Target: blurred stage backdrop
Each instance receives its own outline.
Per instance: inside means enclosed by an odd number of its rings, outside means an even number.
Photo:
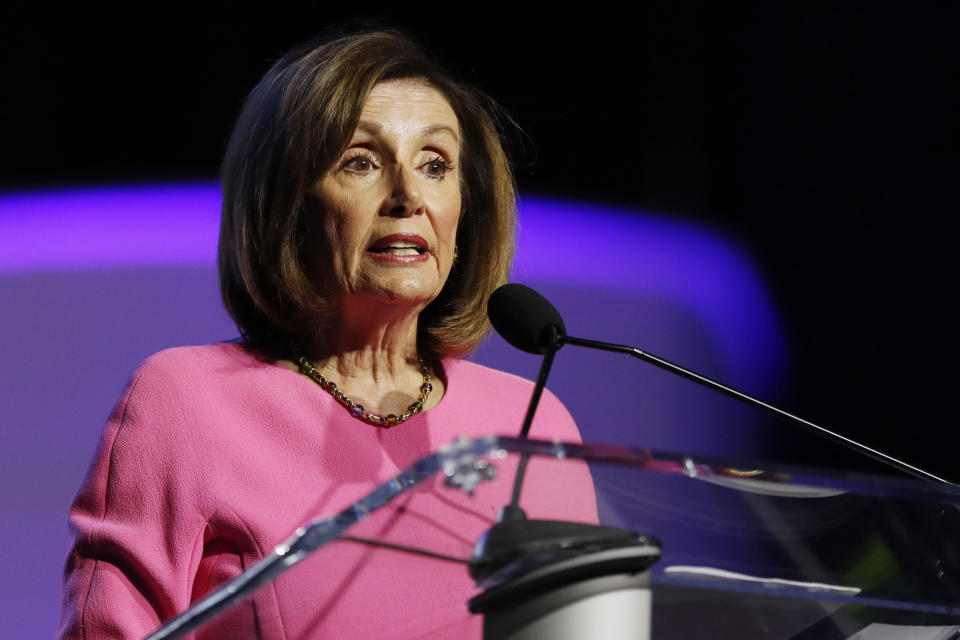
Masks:
[[[639,4],[639,16],[520,16],[478,7],[466,18],[447,4],[414,13],[369,13],[410,30],[456,71],[494,96],[512,113],[530,139],[514,139],[521,195],[519,249],[514,279],[539,289],[558,306],[572,335],[632,344],[707,374],[941,474],[955,478],[947,369],[956,356],[952,317],[954,243],[948,222],[957,213],[957,11],[933,3],[896,12],[875,7],[813,8],[654,2]],[[5,6],[0,36],[4,84],[0,181],[0,390],[0,604],[7,637],[47,637],[56,629],[61,566],[67,549],[66,511],[93,452],[102,424],[131,372],[146,355],[165,347],[230,339],[237,334],[220,305],[214,261],[219,201],[216,167],[242,98],[273,60],[289,46],[353,16],[303,2],[256,15],[145,14],[72,15]],[[570,408],[588,440],[738,457],[877,470],[854,456],[632,359],[566,348],[559,354],[549,385]],[[475,360],[533,378],[540,362],[493,337],[476,352]]]

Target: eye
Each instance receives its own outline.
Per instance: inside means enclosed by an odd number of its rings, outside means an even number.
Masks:
[[[453,163],[440,156],[437,156],[420,166],[421,170],[429,177],[437,179],[443,179],[454,167]]]
[[[365,174],[370,172],[376,168],[375,158],[367,152],[360,152],[346,158],[343,162],[341,166],[344,170],[355,173]]]

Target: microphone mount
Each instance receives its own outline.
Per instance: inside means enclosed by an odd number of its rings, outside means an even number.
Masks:
[[[728,386],[645,351],[629,346],[574,337],[561,334],[557,337],[560,345],[568,344],[606,351],[627,354],[717,392],[773,414],[820,436],[840,444],[856,452],[921,479],[954,486],[951,482],[854,440],[762,401],[734,388]]]

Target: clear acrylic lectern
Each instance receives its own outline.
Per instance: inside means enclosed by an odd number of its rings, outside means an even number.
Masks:
[[[247,589],[262,586],[319,549],[335,554],[332,542],[358,536],[363,522],[379,512],[394,510],[394,517],[418,517],[407,499],[418,492],[451,510],[490,513],[490,506],[477,501],[508,498],[520,458],[527,455],[539,479],[536,492],[548,491],[550,479],[574,474],[594,484],[599,524],[638,534],[627,545],[568,544],[562,540],[534,552],[535,558],[508,558],[503,569],[482,581],[470,607],[483,609],[483,593],[521,583],[536,586],[511,592],[506,630],[488,631],[488,636],[519,638],[575,600],[583,601],[594,592],[554,597],[578,579],[603,581],[603,593],[629,591],[636,607],[650,607],[647,620],[622,618],[622,623],[647,625],[654,640],[699,638],[857,640],[948,640],[960,635],[960,489],[915,480],[794,468],[758,469],[749,462],[721,460],[633,448],[490,437],[457,441],[418,462],[340,514],[306,523],[272,554],[150,637],[154,639],[178,637],[211,616],[216,608],[243,600]],[[477,541],[442,531],[442,517],[417,528],[416,539],[389,538],[378,542],[393,548],[462,562],[466,573]],[[578,613],[586,625],[617,625],[621,619],[614,609],[586,608]],[[555,509],[545,517],[520,499],[529,519],[567,519]],[[614,568],[605,572],[586,569],[590,554]],[[629,556],[618,570],[611,559],[625,557]],[[615,637],[603,629],[591,637]]]

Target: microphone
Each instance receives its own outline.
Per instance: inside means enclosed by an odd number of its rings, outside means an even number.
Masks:
[[[566,332],[562,318],[554,306],[536,291],[523,285],[512,283],[500,286],[489,298],[487,308],[488,316],[496,331],[513,346],[523,351],[544,356],[521,429],[519,437],[526,439],[556,353],[561,346],[560,339]],[[510,504],[503,508],[500,514],[500,521],[525,520],[525,515],[518,504],[529,456],[525,454],[521,457],[515,478]]]
[[[507,284],[495,291],[488,304],[488,312],[495,329],[513,346],[532,353],[547,353],[550,359],[561,346],[568,344],[601,350],[627,354],[717,392],[772,413],[821,437],[838,443],[858,453],[921,479],[951,485],[953,483],[854,440],[764,402],[740,391],[635,347],[568,336],[562,320],[553,305],[533,289],[519,284]]]
[[[569,622],[558,625],[546,612],[564,611],[556,620],[567,620],[572,616],[586,621],[609,617],[610,606],[616,608],[620,634],[615,637],[649,638],[649,567],[660,558],[660,540],[607,526],[562,521],[530,520],[518,504],[530,454],[522,454],[518,463],[510,503],[499,511],[497,522],[478,539],[468,572],[485,591],[468,601],[469,611],[484,614],[484,637],[513,637],[522,626],[524,637],[574,638]],[[526,439],[557,350],[561,347],[567,330],[556,307],[534,290],[518,283],[500,286],[488,299],[488,316],[496,331],[511,345],[523,351],[544,356],[519,436]],[[613,604],[607,593],[628,594],[627,606]],[[598,602],[606,603],[604,611],[591,609]],[[530,622],[531,611],[538,620]]]
[[[556,353],[566,332],[562,318],[554,306],[542,296],[531,288],[518,284],[506,284],[496,289],[487,302],[488,316],[497,332],[513,346],[526,352],[545,356],[541,366],[519,437],[526,438]]]
[[[545,354],[560,347],[558,338],[567,334],[561,315],[550,302],[536,291],[522,284],[511,283],[499,287],[491,296],[488,302],[488,316],[496,331],[511,345],[525,352],[536,354]]]

